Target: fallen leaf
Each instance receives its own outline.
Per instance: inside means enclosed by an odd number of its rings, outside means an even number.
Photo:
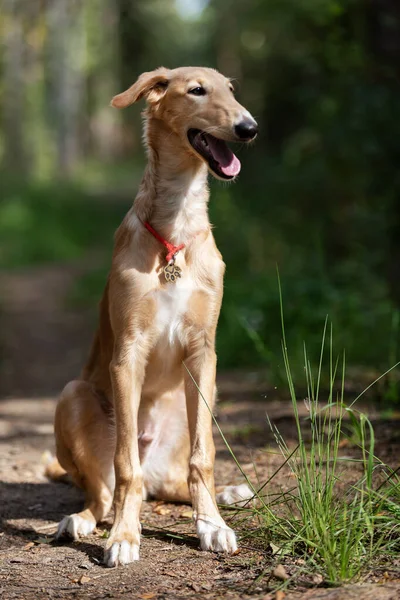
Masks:
[[[28,550],[35,546],[35,543],[33,542],[28,542],[24,547],[23,549],[26,550]]]
[[[180,515],[181,518],[187,518],[192,519],[193,517],[193,511],[191,510],[185,510],[187,511],[183,511]]]
[[[312,580],[314,584],[319,585],[323,582],[323,576],[320,574],[318,573],[313,576]]]
[[[290,553],[290,548],[287,546],[282,546],[280,547],[270,542],[269,546],[270,546],[273,555],[285,555]]]
[[[275,600],[283,600],[285,597],[285,593],[281,590],[277,590],[275,596]]]
[[[33,541],[36,544],[49,544],[54,541],[54,537],[39,537]]]
[[[286,571],[283,565],[281,563],[274,568],[272,573],[274,577],[284,581],[290,578]]]
[[[162,506],[163,505],[158,505],[153,509],[153,513],[163,516],[171,513],[171,510]]]
[[[78,583],[81,584],[83,584],[88,583],[91,579],[91,578],[85,575],[83,575],[78,579]]]
[[[155,597],[156,595],[156,593],[149,592],[141,595],[139,597],[143,599],[148,600]]]
[[[273,555],[278,554],[280,553],[281,549],[280,547],[276,545],[271,542],[270,542],[269,546],[270,546]]]

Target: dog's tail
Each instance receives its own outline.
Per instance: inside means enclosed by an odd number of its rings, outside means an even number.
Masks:
[[[45,451],[42,457],[42,462],[45,466],[44,475],[49,479],[53,481],[60,482],[69,482],[70,480],[68,475],[66,471],[62,467],[59,462],[57,458],[52,455],[50,451]]]

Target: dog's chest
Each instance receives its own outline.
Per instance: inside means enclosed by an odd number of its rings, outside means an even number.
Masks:
[[[156,324],[159,342],[169,346],[173,346],[178,343],[183,344],[185,324],[185,316],[188,310],[190,299],[196,287],[193,281],[190,277],[183,275],[184,276],[175,283],[170,283],[157,292],[156,297],[157,305]]]

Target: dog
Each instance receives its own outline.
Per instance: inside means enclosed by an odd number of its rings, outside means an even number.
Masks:
[[[208,173],[223,181],[233,181],[240,171],[240,162],[225,142],[249,142],[256,137],[258,125],[250,114],[235,98],[230,80],[212,68],[183,67],[170,70],[162,67],[151,72],[143,73],[132,86],[112,99],[111,106],[122,109],[144,98],[147,103],[144,118],[144,138],[148,161],[135,201],[116,233],[112,264],[100,306],[99,325],[87,363],[78,380],[69,382],[61,393],[55,415],[56,461],[47,470],[49,477],[67,473],[85,492],[85,507],[83,511],[65,517],[58,526],[58,537],[71,536],[75,539],[89,534],[114,505],[115,518],[105,549],[104,561],[107,566],[125,565],[139,559],[140,527],[139,517],[142,499],[148,497],[191,504],[202,550],[233,553],[237,550],[236,536],[219,514],[217,502],[228,504],[248,499],[253,495],[246,485],[228,487],[216,496],[214,481],[215,448],[212,433],[212,413],[216,392],[216,368],[215,335],[222,298],[225,265],[215,243],[208,217]]]

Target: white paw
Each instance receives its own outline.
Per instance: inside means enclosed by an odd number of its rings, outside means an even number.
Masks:
[[[104,562],[107,567],[115,567],[119,565],[126,565],[132,562],[139,560],[139,545],[124,540],[119,543],[117,542],[112,544],[110,548],[105,550],[104,558]]]
[[[226,486],[223,491],[217,494],[216,497],[217,503],[227,506],[231,505],[240,506],[245,506],[248,502],[254,495],[250,489],[247,484],[243,484],[236,486]]]
[[[56,536],[58,538],[65,536],[72,537],[75,541],[80,537],[86,536],[90,534],[95,528],[95,523],[83,518],[77,514],[73,514],[65,517],[59,524]]]
[[[231,528],[227,527],[221,518],[222,525],[217,525],[211,518],[205,517],[197,517],[196,524],[197,534],[200,539],[200,545],[202,550],[205,550],[217,552],[234,553],[237,549],[236,537],[234,532]]]

